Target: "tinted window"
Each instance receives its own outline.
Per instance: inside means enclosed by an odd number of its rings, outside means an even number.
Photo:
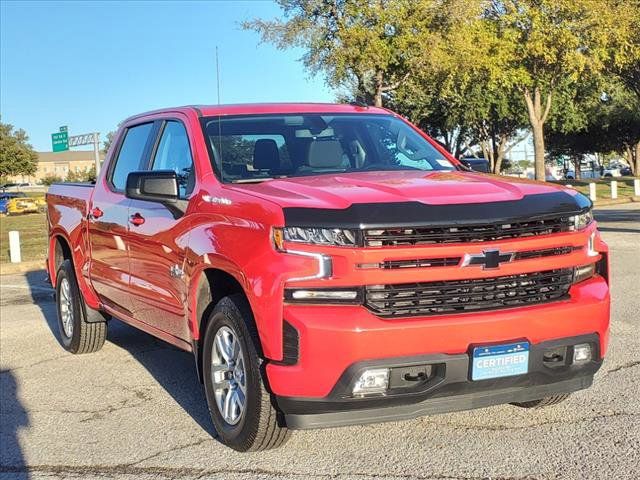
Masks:
[[[336,172],[343,173],[364,171],[415,170],[423,171],[438,170],[451,170],[455,168],[446,158],[417,131],[405,122],[391,115],[298,114],[294,115],[281,115],[210,118],[205,121],[205,129],[217,171],[221,172],[223,181],[240,182],[292,176],[313,175]]]
[[[160,142],[153,161],[152,170],[171,170],[175,171],[178,177],[181,197],[185,198],[193,189],[195,177],[192,158],[186,130],[181,122],[173,121],[168,121],[165,125]]]
[[[118,190],[125,190],[127,177],[130,172],[140,170],[141,168],[142,158],[153,124],[148,123],[137,126],[128,128],[122,145],[119,152],[112,174],[111,183]]]

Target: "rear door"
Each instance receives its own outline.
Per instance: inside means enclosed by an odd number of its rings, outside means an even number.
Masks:
[[[145,164],[151,147],[155,127],[153,121],[141,124],[127,127],[121,137],[117,151],[109,165],[109,169],[101,182],[95,187],[89,214],[89,239],[91,246],[91,263],[90,276],[92,284],[104,304],[127,315],[131,314],[132,307],[131,296],[129,289],[129,249],[127,238],[129,227],[128,210],[130,201],[124,194],[128,172],[138,170]]]
[[[185,217],[176,215],[165,206],[157,203],[138,200],[132,200],[129,206],[130,227],[128,236],[130,248],[130,284],[135,318],[179,338],[188,339],[186,319],[186,299],[187,293],[183,272],[188,242],[188,230],[184,225]],[[168,119],[160,122],[158,138],[150,156],[150,161],[146,168],[150,170],[174,170],[178,174],[181,199],[188,199],[194,189],[195,177],[193,157],[185,124],[180,119]]]

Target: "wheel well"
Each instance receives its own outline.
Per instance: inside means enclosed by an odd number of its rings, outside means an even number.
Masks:
[[[202,273],[197,290],[197,304],[196,317],[198,324],[199,338],[196,345],[196,357],[198,376],[202,383],[202,347],[204,340],[204,336],[209,318],[209,314],[221,299],[230,295],[239,293],[246,297],[244,290],[240,283],[230,274],[225,271],[218,269],[207,269]]]
[[[70,247],[64,238],[57,236],[54,254],[54,268],[56,273],[60,266],[67,258],[73,265],[73,261]]]

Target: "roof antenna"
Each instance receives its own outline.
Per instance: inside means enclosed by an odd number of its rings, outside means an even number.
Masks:
[[[217,100],[219,106],[220,104],[220,80],[219,63],[218,52],[218,48],[217,44],[215,48],[216,60],[216,71],[217,91]]]

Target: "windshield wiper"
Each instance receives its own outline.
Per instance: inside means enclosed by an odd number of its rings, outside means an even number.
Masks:
[[[271,177],[265,177],[245,178],[241,178],[233,180],[231,180],[231,183],[260,183],[264,181],[280,179],[288,178],[288,176],[286,175],[277,175],[279,176]]]
[[[353,172],[366,171],[385,171],[406,170],[411,170],[426,171],[419,168],[409,166],[401,165],[383,165],[373,164],[361,168],[349,170],[349,173]]]
[[[264,177],[262,178],[252,178],[240,179],[232,180],[231,183],[261,183],[261,182],[275,179],[272,177]]]

